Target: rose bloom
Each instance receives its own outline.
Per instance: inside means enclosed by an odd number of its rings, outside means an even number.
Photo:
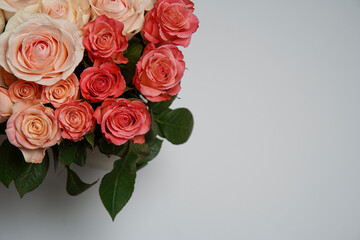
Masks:
[[[149,100],[153,102],[156,102],[168,100],[179,92],[181,88],[179,84],[185,69],[185,63],[183,60],[183,55],[177,47],[173,45],[164,45],[158,48],[155,48],[154,44],[148,44],[136,66],[136,71],[133,82],[137,89]]]
[[[22,80],[18,80],[13,83],[10,86],[8,90],[10,98],[13,102],[15,102],[19,100],[33,100],[40,99],[42,90],[41,86],[33,82],[30,82]]]
[[[29,100],[22,100],[16,102],[12,108],[12,114],[7,123],[6,133],[9,141],[15,146],[20,149],[26,162],[35,163],[41,163],[45,155],[45,150],[54,145],[60,143],[61,139],[61,132],[52,109],[44,106],[37,100],[33,101]]]
[[[37,4],[28,6],[23,11],[38,13],[43,13],[48,15],[53,18],[61,19],[65,19],[70,21],[76,24],[79,29],[80,29],[89,21],[90,17],[90,5],[88,0],[42,0]]]
[[[71,102],[76,100],[79,99],[80,95],[79,86],[79,81],[76,75],[75,74],[71,74],[66,80],[61,80],[54,84],[55,85],[48,86],[44,86],[43,89],[41,96],[41,100],[45,103],[50,103],[56,108],[60,107],[62,104]]]
[[[0,0],[0,9],[3,9],[4,11],[6,21],[7,20],[13,16],[17,11],[22,10],[28,6],[36,4],[40,2],[40,0]]]
[[[109,18],[104,15],[98,17],[93,21],[90,22],[83,27],[83,44],[88,52],[90,58],[94,61],[101,61],[99,62],[107,61],[114,62],[118,64],[125,63],[128,61],[122,54],[126,49],[128,47],[128,43],[126,37],[122,33],[124,27],[123,23],[113,19]]]
[[[0,87],[0,123],[7,121],[7,119],[11,116],[13,103],[10,98],[8,92],[5,88]]]
[[[75,101],[70,103],[64,104],[55,110],[55,115],[60,127],[63,131],[62,132],[62,137],[69,140],[74,141],[79,141],[83,139],[83,136],[93,131],[95,126],[95,120],[94,115],[93,117],[94,112],[90,104],[86,102]]]
[[[145,11],[152,9],[156,0],[90,0],[91,7],[92,11],[92,19],[93,19],[100,15],[105,15],[111,18],[118,20],[124,24],[123,34],[127,37],[128,40],[132,38],[136,34],[140,31],[144,23],[144,19]]]
[[[142,144],[146,141],[144,135],[149,131],[151,122],[151,118],[150,114],[147,109],[145,104],[137,100],[131,101],[128,99],[120,99],[122,98],[114,100],[105,100],[100,107],[97,108],[94,115],[97,121],[97,123],[101,125],[101,130],[106,140],[116,145],[121,145],[125,143],[130,140],[135,143]]]
[[[159,0],[153,9],[147,13],[142,31],[142,35],[150,42],[157,44],[163,44],[170,43],[187,47],[189,44],[191,39],[191,35],[196,31],[199,25],[199,20],[193,13],[194,9],[193,4],[190,0]]]
[[[91,102],[99,102],[104,100],[107,98],[116,98],[122,95],[126,87],[126,83],[124,78],[121,73],[120,69],[115,63],[106,62],[97,67],[89,67],[84,70],[80,77],[80,86],[81,92],[83,97],[87,99]]]
[[[54,19],[44,14],[36,13],[29,13],[21,11],[13,16],[7,24],[5,32],[0,35],[0,65],[7,71],[13,74],[20,79],[37,83],[41,85],[52,85],[62,79],[65,79],[71,75],[78,64],[82,61],[84,49],[82,45],[81,31],[77,29],[75,24],[63,19]]]

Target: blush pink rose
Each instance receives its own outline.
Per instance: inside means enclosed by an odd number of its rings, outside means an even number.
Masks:
[[[83,136],[93,131],[95,126],[94,112],[90,104],[86,102],[75,101],[75,102],[68,103],[61,106],[55,110],[55,115],[60,127],[62,130],[62,137],[70,140],[75,142],[83,139]]]
[[[42,88],[41,86],[33,82],[30,82],[22,80],[17,80],[11,84],[8,90],[10,98],[13,102],[15,102],[19,100],[34,100],[39,99],[41,98],[41,94]]]
[[[153,102],[156,102],[168,100],[179,92],[181,88],[179,84],[185,69],[185,63],[183,60],[183,53],[174,45],[165,45],[155,48],[154,44],[148,44],[145,49],[143,54],[136,66],[136,71],[133,82],[137,89],[149,100]]]
[[[10,98],[8,92],[9,91],[4,88],[0,87],[0,123],[6,122],[9,117],[10,117],[12,113],[12,109],[13,103]]]
[[[0,65],[8,72],[13,74],[18,78],[27,81],[49,86],[54,84],[62,79],[65,79],[73,73],[76,67],[83,59],[84,48],[82,44],[81,32],[74,23],[68,21],[63,19],[54,19],[45,14],[37,13],[28,13],[23,11],[19,11],[8,21],[5,32],[0,35]]]
[[[135,143],[142,144],[146,141],[144,135],[149,131],[151,122],[151,118],[150,114],[147,109],[145,104],[137,100],[131,101],[128,99],[117,99],[115,100],[105,100],[100,107],[97,108],[94,115],[97,121],[97,123],[101,125],[101,130],[104,136],[107,141],[116,145],[121,145],[125,143],[130,140]]]
[[[76,100],[79,99],[80,95],[79,86],[79,81],[76,75],[75,74],[71,74],[66,80],[61,80],[53,85],[51,86],[44,86],[42,91],[41,100],[45,103],[50,103],[56,108],[60,107],[63,104],[71,102]]]
[[[150,42],[156,44],[165,44],[170,43],[187,47],[189,44],[191,39],[191,35],[196,31],[199,25],[199,19],[193,14],[194,8],[193,9],[194,4],[189,0],[159,0],[151,11],[148,12],[145,18],[145,22],[142,31],[142,35]]]
[[[20,149],[26,162],[33,163],[41,163],[45,155],[45,150],[54,145],[60,143],[61,139],[61,132],[52,109],[41,104],[39,100],[34,101],[28,100],[21,100],[16,102],[12,108],[12,114],[7,123],[6,133],[9,141],[15,146]]]
[[[5,19],[8,20],[14,15],[17,11],[22,10],[28,6],[30,6],[39,3],[40,0],[0,0],[0,9],[2,9],[4,11]]]
[[[105,15],[101,15],[94,20],[88,23],[82,28],[83,32],[83,44],[88,52],[90,58],[94,61],[101,61],[99,62],[107,61],[114,62],[118,64],[125,63],[128,61],[122,54],[126,49],[128,47],[128,43],[126,38],[122,32],[125,25],[119,21],[109,18]]]
[[[124,78],[121,73],[120,69],[115,63],[105,62],[98,67],[89,67],[84,70],[80,77],[80,86],[81,92],[83,97],[87,99],[91,102],[99,102],[104,100],[107,98],[116,98],[123,94],[126,87],[126,83]]]

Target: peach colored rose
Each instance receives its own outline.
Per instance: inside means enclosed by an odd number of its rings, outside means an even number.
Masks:
[[[4,10],[5,18],[7,20],[13,16],[17,11],[22,10],[28,6],[39,3],[40,0],[0,0],[0,9]]]
[[[75,74],[71,74],[66,80],[61,80],[53,85],[51,86],[44,86],[42,91],[41,100],[45,103],[50,103],[56,108],[60,107],[62,104],[71,102],[76,100],[79,99],[80,95],[79,86],[79,81],[76,75]]]
[[[5,32],[0,35],[0,65],[7,71],[13,74],[20,79],[37,83],[41,85],[52,85],[62,79],[65,79],[70,76],[83,57],[84,49],[82,45],[81,31],[77,29],[74,23],[61,19],[54,19],[45,14],[35,13],[28,13],[21,11],[13,16],[7,24]]]
[[[52,109],[43,105],[37,100],[33,101],[29,100],[21,100],[16,102],[12,108],[12,114],[7,123],[7,127],[5,131],[10,142],[21,150],[26,162],[37,163],[41,163],[45,155],[45,150],[50,147],[56,144],[59,144],[61,140],[61,132]]]
[[[145,49],[143,54],[136,66],[136,71],[133,82],[137,89],[149,100],[153,102],[168,100],[179,92],[181,88],[179,84],[185,69],[185,63],[183,60],[183,55],[179,49],[174,45],[164,45],[158,48],[155,48],[154,44],[148,44]]]
[[[191,39],[191,35],[196,31],[199,25],[199,20],[193,13],[194,9],[193,4],[190,0],[159,0],[153,9],[146,14],[145,21],[142,31],[142,35],[150,42],[157,44],[163,44],[170,43],[187,47],[189,44]]]
[[[22,80],[18,80],[11,84],[8,90],[10,98],[13,102],[15,102],[19,100],[33,100],[40,99],[42,90],[41,86],[33,82],[30,82]]]
[[[107,17],[107,16],[103,15],[98,17],[93,21],[90,22],[83,27],[83,44],[88,52],[90,58],[94,61],[96,60],[101,62],[106,61],[112,61],[118,64],[125,63],[128,61],[122,54],[124,50],[128,47],[128,43],[126,37],[122,33],[124,25],[120,22],[116,20]]]
[[[88,0],[42,0],[37,4],[28,6],[23,11],[38,13],[43,13],[48,15],[53,18],[61,19],[65,19],[70,21],[76,24],[79,29],[80,29],[89,21],[90,17],[90,5]]]
[[[150,114],[147,109],[145,104],[137,100],[131,101],[128,99],[124,99],[120,98],[115,100],[105,100],[102,105],[97,108],[94,115],[97,121],[97,123],[101,125],[101,130],[106,140],[116,145],[121,145],[125,143],[130,140],[135,143],[142,144],[146,141],[144,135],[149,131],[151,122],[151,118]]]
[[[144,20],[145,11],[152,9],[156,1],[157,0],[90,0],[91,7],[92,11],[92,19],[95,19],[97,16],[104,15],[117,20],[124,24],[123,34],[127,37],[128,41],[130,39],[141,30]]]
[[[2,123],[6,121],[10,117],[12,113],[12,109],[13,103],[10,98],[8,92],[5,88],[0,87],[0,123]]]
[[[81,92],[83,97],[87,99],[91,102],[99,102],[104,100],[107,98],[116,98],[122,95],[126,87],[126,83],[124,78],[121,73],[120,69],[115,63],[106,62],[97,67],[89,67],[84,70],[80,77],[80,86]]]
[[[90,104],[86,102],[75,101],[75,102],[68,103],[60,106],[59,108],[55,110],[55,115],[60,127],[63,131],[62,132],[62,137],[69,140],[74,141],[79,141],[83,139],[83,136],[93,131],[95,127],[95,119],[93,116],[94,112]]]

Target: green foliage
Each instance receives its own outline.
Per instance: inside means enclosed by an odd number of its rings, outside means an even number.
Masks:
[[[20,150],[11,144],[8,140],[9,139],[5,139],[0,147],[0,181],[8,188],[10,183],[18,176],[26,165],[25,161],[22,154]]]
[[[150,108],[152,113],[155,114],[160,114],[162,113],[170,107],[173,102],[177,97],[177,95],[173,96],[172,96],[170,100],[158,102],[153,102],[149,101],[148,104],[149,108]]]
[[[128,142],[122,145],[118,146],[111,143],[109,143],[102,137],[101,137],[98,142],[98,147],[101,153],[108,155],[116,155],[120,157],[122,157],[126,155],[128,151],[129,145],[129,143]]]
[[[78,195],[85,191],[98,182],[99,181],[96,181],[90,184],[84,183],[76,173],[72,170],[71,170],[69,166],[66,166],[67,172],[67,179],[66,190],[69,195],[74,196]]]
[[[135,41],[130,41],[129,44],[128,48],[123,52],[124,56],[130,61],[124,65],[120,66],[122,74],[124,77],[127,83],[128,84],[132,83],[133,78],[135,74],[136,66],[136,64],[140,58],[143,50],[143,46],[140,42],[133,40]]]
[[[89,143],[93,150],[95,143],[95,135],[94,133],[90,133],[84,136],[84,137],[88,143]]]
[[[43,181],[48,171],[49,165],[49,157],[47,153],[46,154],[42,162],[43,163],[27,163],[25,167],[22,171],[16,178],[14,182],[17,190],[19,193],[21,198],[27,193],[32,191],[36,189]]]
[[[184,108],[174,109],[176,110],[164,111],[161,115],[157,115],[155,119],[158,124],[160,131],[161,131],[161,135],[174,144],[182,144],[186,142],[189,138],[191,134],[193,128],[194,122],[193,117],[191,113],[188,109]]]
[[[59,162],[60,162],[65,165],[69,165],[72,163],[74,163],[80,166],[84,166],[86,162],[86,145],[87,143],[85,141],[73,142],[69,140],[64,140],[60,143],[59,148]]]
[[[138,169],[145,165],[150,161],[154,159],[158,154],[160,151],[163,141],[157,138],[155,138],[155,139],[148,143],[149,149],[150,150],[149,154],[145,157],[141,159],[138,159],[137,163],[137,167]]]
[[[135,164],[137,156],[134,152],[129,152],[125,157],[115,162],[113,170],[104,176],[101,182],[99,190],[100,197],[105,207],[109,213],[114,222],[115,217],[126,204],[130,198],[133,193],[136,175],[136,169]]]

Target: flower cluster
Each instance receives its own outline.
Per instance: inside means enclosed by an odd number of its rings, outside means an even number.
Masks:
[[[19,1],[0,0],[0,72],[0,123],[5,130],[0,134],[6,134],[8,143],[21,151],[24,160],[29,164],[41,164],[48,158],[47,151],[52,148],[55,161],[59,161],[66,166],[70,174],[75,174],[70,168],[71,163],[82,164],[73,159],[85,157],[86,148],[93,149],[97,146],[101,152],[107,155],[114,154],[125,159],[133,154],[137,155],[134,165],[138,167],[154,158],[159,151],[163,137],[175,144],[185,142],[190,135],[192,127],[192,114],[186,109],[171,110],[169,106],[181,89],[180,83],[185,71],[184,57],[178,46],[188,47],[192,34],[198,29],[199,21],[194,14],[194,4],[189,0],[26,0]],[[10,151],[0,147],[0,151]],[[102,199],[107,210],[106,200]],[[177,124],[166,124],[173,121]]]

